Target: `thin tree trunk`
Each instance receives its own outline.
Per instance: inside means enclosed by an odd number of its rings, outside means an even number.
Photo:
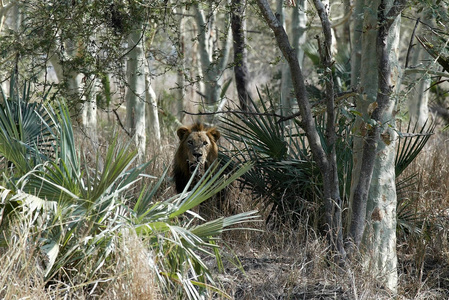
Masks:
[[[292,78],[289,65],[285,58],[281,61],[281,84],[280,89],[281,93],[280,98],[280,113],[285,116],[292,114],[292,100],[295,98],[292,83]],[[285,6],[283,0],[276,0],[276,16],[284,30],[287,31],[286,27],[285,18]],[[300,63],[300,68],[302,68],[302,63],[298,60],[299,65]],[[291,44],[292,48],[296,49],[294,44]]]
[[[151,140],[157,145],[159,152],[161,149],[161,139],[160,126],[158,112],[158,108],[156,94],[153,89],[150,80],[149,73],[147,70],[146,75],[145,85],[146,93],[146,99],[148,110],[148,130],[151,135]]]
[[[184,109],[185,87],[185,48],[184,37],[185,19],[182,17],[179,20],[179,32],[178,39],[179,43],[177,46],[178,50],[178,57],[177,80],[177,87],[176,91],[177,107],[177,117],[180,123],[182,123],[184,115],[183,111]],[[182,15],[182,9],[180,14]]]
[[[353,145],[353,166],[350,201],[352,215],[350,229],[350,236],[356,246],[359,246],[362,239],[365,226],[367,199],[374,166],[375,152],[378,140],[379,130],[378,126],[367,125],[364,120],[370,120],[372,117],[371,113],[376,105],[378,68],[375,44],[377,39],[377,9],[381,0],[372,1],[370,6],[364,6],[364,0],[359,0],[356,4],[356,24],[354,27],[354,40],[353,53],[352,57],[356,59],[356,64],[353,68],[357,74],[353,74],[352,80],[363,88],[363,94],[358,97],[356,103],[357,110],[363,115],[363,118],[358,118],[354,127],[355,131]],[[362,14],[363,24],[358,23]],[[366,28],[362,32],[361,28]],[[370,112],[368,109],[371,104]]]
[[[232,0],[231,9],[232,7],[231,24],[233,38],[234,60],[234,71],[238,97],[241,109],[244,111],[249,111],[250,109],[248,82],[247,52],[246,49],[246,32],[245,7],[246,5],[245,0]]]
[[[291,24],[292,47],[295,49],[299,64],[301,69],[303,66],[304,55],[304,51],[302,48],[306,41],[307,36],[306,31],[307,16],[305,12],[307,8],[307,1],[303,0],[298,0],[292,12],[292,26]],[[293,113],[294,102],[294,96],[291,76],[290,69],[287,63],[282,66],[281,99],[281,106],[282,114],[286,116]]]
[[[340,195],[338,172],[336,153],[336,144],[337,138],[335,125],[336,121],[336,114],[334,96],[334,82],[332,72],[332,66],[334,62],[332,59],[332,37],[331,26],[328,14],[325,7],[322,2],[318,0],[314,0],[314,4],[320,18],[322,24],[322,28],[324,36],[324,40],[320,47],[321,51],[320,56],[325,69],[324,74],[326,81],[325,85],[326,93],[326,134],[327,154],[327,169],[321,170],[323,176],[324,200],[326,221],[327,219],[329,233],[336,248],[344,259],[346,255],[343,242],[341,209],[342,207],[342,201]]]
[[[428,106],[431,81],[430,74],[426,73],[425,74],[415,73],[410,76],[410,81],[415,84],[410,94],[410,98],[408,102],[408,107],[410,118],[413,124],[417,124],[418,128],[423,126],[429,117],[429,110]],[[421,47],[419,47],[414,54],[412,60],[413,65],[416,66],[420,64],[425,61],[430,61],[431,57],[426,50]]]
[[[354,6],[352,31],[351,58],[351,85],[353,89],[359,89],[361,84],[362,56],[362,35],[364,23],[364,0],[356,0]],[[350,189],[349,210],[349,216],[353,216],[353,202],[355,189],[359,183],[359,176],[361,172],[361,166],[363,151],[363,145],[364,141],[361,133],[363,126],[363,118],[357,118],[354,125],[355,133],[353,136],[353,145],[352,149],[353,155],[353,164]],[[359,95],[355,101],[356,107],[360,108],[359,112],[365,111],[362,109],[363,99],[363,95]],[[353,217],[347,220],[347,224],[349,229],[353,218]]]
[[[97,113],[96,92],[97,94],[96,85],[97,80],[94,75],[84,81],[87,84],[83,87],[84,93],[83,99],[82,116],[82,122],[84,131],[94,147],[98,147],[97,124]]]
[[[142,25],[136,24],[134,31],[128,35],[128,46],[131,50],[128,54],[127,70],[128,86],[126,94],[127,120],[127,126],[129,131],[133,134],[138,152],[138,158],[139,162],[143,162],[145,155],[146,139],[145,128],[146,130],[145,117],[145,98],[146,94],[145,89],[146,83],[145,68],[144,39]]]
[[[77,72],[73,70],[67,71],[64,67],[64,63],[62,60],[61,56],[57,51],[51,55],[49,60],[53,67],[57,78],[59,83],[61,84],[65,82],[66,85],[65,94],[71,103],[69,104],[71,116],[73,117],[78,124],[83,124],[82,112],[83,110],[83,101],[81,98],[82,90],[81,85],[82,79],[82,75]],[[62,55],[64,57],[66,56],[70,58],[74,57],[78,51],[75,45],[72,41],[67,41],[63,44],[67,52]]]
[[[426,73],[413,73],[409,75],[409,82],[414,85],[410,93],[410,98],[408,102],[409,115],[413,125],[415,124],[419,127],[423,126],[428,119],[429,113],[428,103],[431,81],[430,74]],[[411,63],[411,68],[420,68],[428,70],[431,66],[432,59],[429,53],[422,47],[419,45],[414,45]],[[423,10],[421,14],[421,19],[424,24],[432,24],[432,16],[429,8]]]
[[[213,41],[212,42],[211,28],[213,20],[206,20],[203,10],[200,9],[198,2],[192,6],[195,10],[194,16],[199,32],[198,36],[199,48],[198,46],[202,72],[204,79],[205,92],[204,90],[205,104],[208,106],[214,108],[220,105],[219,103],[222,84],[222,74],[226,66],[230,50],[231,40],[230,28],[226,23],[225,28],[229,28],[224,41],[220,49],[215,49]],[[219,50],[221,54],[217,56],[213,53]]]
[[[341,232],[341,224],[337,224],[342,219],[333,213],[340,208],[336,206],[340,202],[338,178],[335,173],[337,169],[334,158],[335,153],[331,150],[329,155],[325,152],[319,136],[311,110],[311,106],[306,92],[305,83],[295,50],[291,46],[287,35],[282,25],[273,13],[267,1],[265,0],[257,0],[257,4],[265,20],[274,33],[278,45],[289,65],[292,76],[293,87],[300,111],[302,126],[306,134],[312,154],[323,177],[323,185],[324,199],[326,203],[326,218],[329,234],[328,236],[331,247],[339,252],[343,259],[345,254]],[[325,35],[325,56],[329,59],[330,51],[330,44],[327,42],[332,38],[330,32],[330,23],[320,1],[314,1],[319,12],[322,22]],[[332,114],[328,120],[327,135],[328,139],[333,139],[336,132],[329,129],[333,126],[334,115]],[[328,96],[327,100],[332,100],[327,103],[327,112],[330,113],[329,108],[333,106],[333,93],[330,91],[332,85],[326,86],[326,92],[331,92]],[[329,207],[331,202],[334,209]],[[330,143],[328,146],[335,146]]]
[[[1,1],[0,15],[1,17],[0,32],[3,31],[3,27],[6,27],[12,31],[18,32],[19,28],[22,21],[22,16],[20,12],[18,4],[14,1],[10,1],[10,2],[4,5]],[[10,84],[9,80],[6,80],[1,83],[1,87],[4,94],[6,98],[10,96]],[[4,74],[7,79],[10,74]],[[10,73],[10,70],[6,71]]]

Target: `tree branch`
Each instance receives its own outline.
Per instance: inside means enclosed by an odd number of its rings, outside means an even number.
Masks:
[[[116,109],[112,109],[112,111],[116,117],[119,124],[119,125],[129,137],[132,137],[131,133],[127,130],[121,121],[120,117],[117,112]]]
[[[274,14],[266,0],[255,0],[265,20],[274,33],[278,46],[283,54],[289,65],[291,73],[293,85],[300,112],[302,118],[303,126],[307,136],[311,150],[318,165],[321,171],[327,170],[328,164],[324,150],[321,144],[321,141],[316,128],[309,100],[307,96],[303,75],[295,51],[291,46],[287,35],[283,27]]]
[[[326,8],[320,0],[313,0],[314,4],[320,18],[322,26],[322,31],[324,35],[324,40],[320,53],[321,60],[324,66],[325,85],[326,107],[326,139],[327,149],[326,154],[328,165],[328,169],[323,174],[323,185],[324,193],[325,214],[331,241],[343,258],[346,257],[343,241],[341,211],[342,203],[340,195],[338,172],[336,153],[336,144],[337,138],[335,125],[336,115],[335,110],[334,81],[332,72],[333,62],[331,49],[332,41],[332,33],[331,24],[327,13]]]
[[[208,115],[227,114],[239,114],[248,115],[263,116],[267,116],[276,117],[281,119],[285,117],[284,116],[274,113],[260,113],[251,111],[233,110],[222,111],[210,112],[200,112],[196,113],[190,112],[183,110],[182,112],[188,115],[199,116]]]
[[[414,46],[413,42],[413,38],[414,40],[416,30],[420,21],[420,19],[419,17],[416,21],[414,28],[411,35],[409,45],[407,51],[405,65],[404,69],[406,69],[408,66],[410,53],[413,46]]]

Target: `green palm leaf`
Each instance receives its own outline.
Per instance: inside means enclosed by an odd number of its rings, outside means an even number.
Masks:
[[[413,129],[410,128],[412,122],[409,122],[406,133],[399,133],[399,140],[395,162],[395,172],[397,178],[403,172],[422,150],[428,141],[431,136],[434,132],[435,127],[435,123],[428,124],[427,122],[418,129],[416,123]]]
[[[32,169],[39,162],[48,160],[53,154],[55,138],[53,130],[54,124],[51,120],[42,104],[29,102],[30,98],[26,85],[25,84],[23,95],[20,96],[12,90],[11,98],[7,99],[2,90],[3,103],[0,107],[0,154],[8,161],[14,165],[14,170],[18,171],[19,176]]]

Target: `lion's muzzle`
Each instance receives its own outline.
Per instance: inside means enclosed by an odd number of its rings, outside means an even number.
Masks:
[[[205,169],[206,161],[201,159],[201,156],[197,157],[194,157],[197,159],[192,160],[188,160],[189,169],[190,173],[193,173],[198,166],[198,172],[197,170],[196,176],[202,176],[204,173]]]

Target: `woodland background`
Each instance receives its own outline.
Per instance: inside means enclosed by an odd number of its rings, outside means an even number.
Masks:
[[[255,0],[201,1],[157,1],[93,0],[83,1],[1,0],[0,41],[2,103],[0,109],[0,228],[0,297],[6,299],[188,299],[441,299],[448,298],[448,152],[447,147],[449,48],[447,1],[402,0],[278,1]],[[220,163],[189,190],[176,195],[171,180],[172,158],[178,143],[175,132],[178,126],[200,120],[221,130]]]

